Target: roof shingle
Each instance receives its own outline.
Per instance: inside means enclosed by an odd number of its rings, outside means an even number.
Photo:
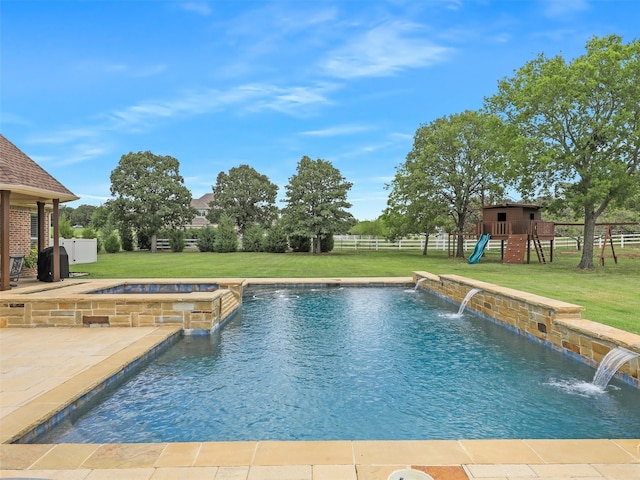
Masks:
[[[35,197],[41,197],[45,194],[49,193],[51,198],[59,198],[64,201],[70,201],[79,198],[65,187],[41,167],[1,134],[0,135],[0,189],[17,190],[24,194],[32,190]]]

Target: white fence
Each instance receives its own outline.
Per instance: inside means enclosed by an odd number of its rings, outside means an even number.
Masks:
[[[367,236],[345,235],[335,235],[334,240],[334,250],[369,250],[380,251],[384,250],[413,251],[423,251],[425,240],[424,236],[416,238],[404,238],[392,243],[383,238]],[[614,246],[621,248],[636,246],[640,248],[640,233],[622,234],[612,236]],[[428,249],[447,251],[449,243],[449,235],[436,235],[429,237]],[[554,242],[554,249],[562,248],[577,249],[576,239],[569,237],[555,237]],[[478,239],[473,238],[469,239],[465,238],[464,243],[464,250],[473,250]],[[487,246],[488,250],[501,248],[501,240],[490,240]],[[604,236],[600,236],[595,239],[594,246],[598,248],[602,247],[605,241]],[[584,239],[580,236],[580,245],[582,246]]]
[[[169,250],[170,246],[169,239],[157,239],[156,246],[158,250]],[[185,239],[185,249],[197,249],[197,239]]]
[[[97,239],[79,239],[73,238],[71,239],[59,238],[59,245],[65,248],[68,256],[69,265],[78,264],[93,263],[97,262]],[[50,239],[49,245],[53,246],[53,239]]]
[[[382,238],[369,236],[347,235],[334,235],[334,250],[407,251],[422,251],[424,247],[425,237],[405,238],[392,242]],[[640,248],[640,233],[626,234],[613,235],[613,242],[615,247],[622,248],[635,246]],[[449,243],[449,236],[445,234],[429,236],[428,249],[447,251]],[[569,237],[555,237],[554,244],[555,249],[562,248],[577,249],[576,239]],[[169,239],[157,239],[157,250],[170,250]],[[464,243],[465,251],[473,250],[477,241],[475,238],[465,238]],[[185,249],[197,249],[197,239],[185,239]],[[489,250],[502,248],[500,240],[490,240],[486,248]],[[604,242],[604,236],[600,236],[595,239],[594,247],[601,248]],[[584,239],[580,236],[580,246]]]

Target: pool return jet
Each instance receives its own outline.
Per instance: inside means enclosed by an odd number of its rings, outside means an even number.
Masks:
[[[615,373],[626,363],[632,359],[640,356],[640,354],[621,347],[616,347],[608,352],[602,360],[595,373],[592,384],[601,389],[604,390]]]
[[[456,316],[460,316],[463,314],[464,310],[471,299],[474,295],[482,291],[481,289],[477,288],[473,288],[468,292],[460,305],[459,309],[456,315]]]

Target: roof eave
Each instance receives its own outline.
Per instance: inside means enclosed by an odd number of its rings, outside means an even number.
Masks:
[[[24,185],[6,184],[0,184],[0,190],[6,190],[11,192],[11,203],[14,204],[14,199],[21,203],[35,204],[38,202],[51,203],[55,199],[62,203],[78,200],[81,198],[70,192],[58,192]]]

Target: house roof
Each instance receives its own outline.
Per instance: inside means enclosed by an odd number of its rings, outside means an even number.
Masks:
[[[61,202],[67,202],[80,199],[64,186],[1,134],[0,135],[0,190],[7,190],[11,192],[11,204],[17,204],[32,205],[38,202],[50,203],[53,199],[57,199]]]
[[[213,200],[214,196],[213,193],[209,193],[205,194],[201,197],[197,199],[193,199],[190,205],[197,209],[205,209],[209,210],[210,208],[209,203]]]

